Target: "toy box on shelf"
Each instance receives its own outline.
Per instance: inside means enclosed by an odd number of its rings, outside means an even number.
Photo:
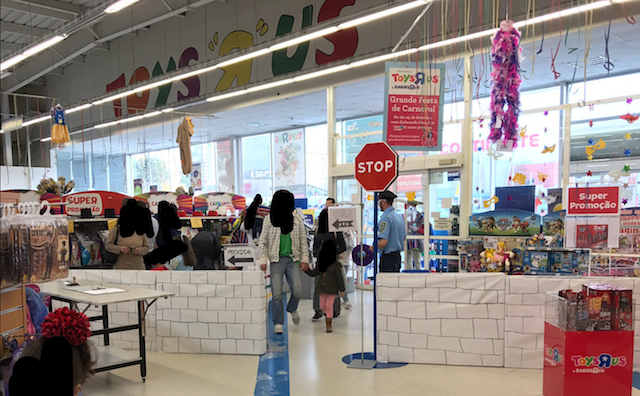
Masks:
[[[600,393],[615,395],[632,395],[633,345],[633,303],[631,290],[604,284],[583,285],[582,291],[575,292],[568,290],[548,293],[545,310],[543,392],[545,396],[569,396]]]

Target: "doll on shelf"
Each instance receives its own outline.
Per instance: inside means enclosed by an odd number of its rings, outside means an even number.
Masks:
[[[59,103],[51,109],[51,116],[53,117],[54,121],[51,132],[51,139],[52,143],[57,144],[62,144],[70,142],[70,137],[68,129],[65,120],[66,114],[64,109]]]

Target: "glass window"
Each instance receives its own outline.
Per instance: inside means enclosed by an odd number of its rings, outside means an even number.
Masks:
[[[234,185],[234,161],[231,149],[231,140],[216,142],[215,147],[215,162],[216,168],[215,181],[217,186],[217,190],[221,192],[230,192],[235,190]],[[244,194],[244,188],[239,192]]]
[[[377,133],[374,135],[341,139],[337,140],[337,152],[338,150],[337,161],[340,164],[344,164],[353,163],[357,155],[364,145],[371,143],[382,141],[383,121],[383,115],[376,116],[346,121],[342,122],[342,136],[358,135],[368,133]]]
[[[324,205],[328,192],[328,152],[329,148],[328,135],[328,129],[326,124],[322,125],[305,128],[306,158],[306,183],[306,196],[309,208],[318,208]]]
[[[241,144],[242,150],[242,154],[243,186],[241,190],[242,194],[250,200],[259,192],[265,200],[269,200],[273,193],[272,182],[271,153],[271,135],[269,134],[254,136],[242,138]]]
[[[109,169],[109,191],[117,192],[125,194],[126,192],[125,179],[126,181],[126,157],[121,154],[111,157],[110,156]]]
[[[271,134],[272,162],[272,172],[273,187],[275,191],[282,189],[288,190],[294,194],[295,198],[305,198],[306,194],[305,179],[305,139],[303,130],[291,130],[293,131],[279,132]]]

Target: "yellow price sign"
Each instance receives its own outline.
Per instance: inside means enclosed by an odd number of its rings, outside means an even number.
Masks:
[[[118,219],[111,219],[107,221],[108,229],[109,230],[110,230],[117,225],[117,223]]]
[[[72,220],[68,220],[68,232],[70,233],[74,233],[74,221]]]
[[[190,223],[192,228],[203,228],[203,223],[202,218],[195,217],[191,217],[193,218],[190,218]]]

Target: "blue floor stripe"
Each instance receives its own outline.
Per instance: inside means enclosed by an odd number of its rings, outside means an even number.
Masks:
[[[283,293],[283,301],[285,316],[284,330],[283,334],[275,334],[273,325],[271,303],[270,304],[267,322],[267,338],[268,346],[284,347],[283,352],[268,352],[260,357],[254,396],[260,396],[281,395],[290,396],[289,373],[288,334],[287,314],[286,310],[287,296]]]

